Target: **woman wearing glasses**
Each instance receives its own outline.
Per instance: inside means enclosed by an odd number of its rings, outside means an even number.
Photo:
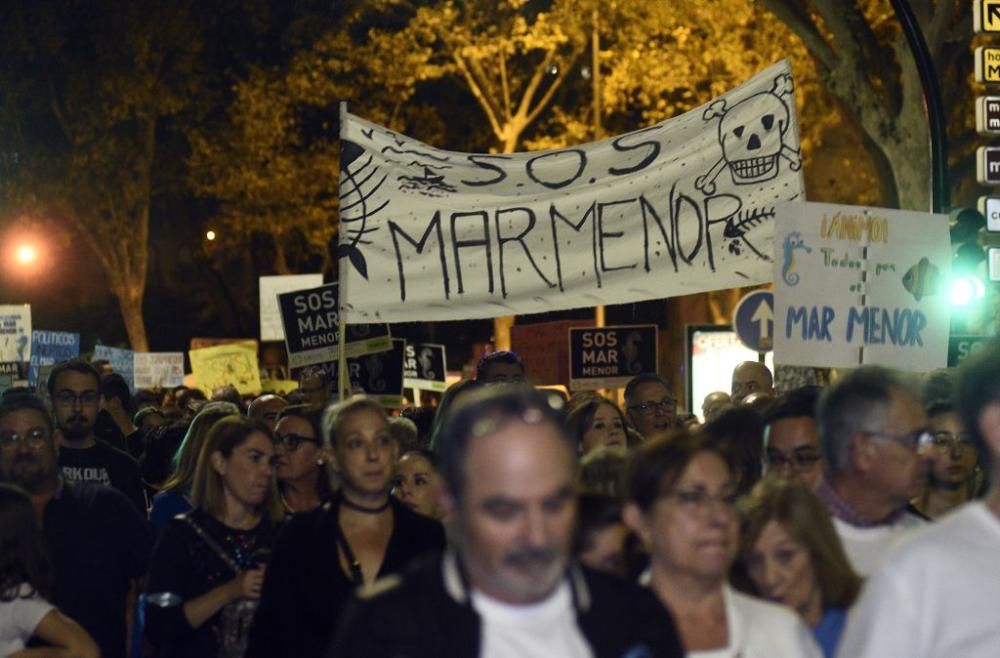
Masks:
[[[390,434],[386,415],[377,402],[364,398],[353,398],[329,407],[324,417],[324,459],[332,468],[341,486],[330,501],[313,510],[294,516],[284,527],[269,565],[260,608],[251,628],[248,658],[295,658],[323,655],[344,604],[357,587],[373,583],[376,578],[399,572],[414,558],[445,547],[441,523],[416,513],[390,494],[398,449]]]
[[[926,490],[914,502],[914,506],[927,517],[936,519],[974,497],[980,482],[976,451],[969,434],[949,401],[931,403],[927,410],[929,428],[932,437],[929,451],[931,462]]]
[[[320,423],[320,412],[307,405],[292,405],[280,411],[275,429],[276,472],[283,504],[288,515],[313,510],[331,498],[332,492],[323,467],[325,461],[322,453]]]
[[[629,467],[625,521],[644,541],[651,557],[650,569],[644,578],[672,614],[690,658],[817,658],[822,655],[806,626],[788,610],[735,591],[726,582],[739,546],[739,521],[735,508],[734,480],[723,456],[695,435],[680,433],[647,441],[634,454]]]

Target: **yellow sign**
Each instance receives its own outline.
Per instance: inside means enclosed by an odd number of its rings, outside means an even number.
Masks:
[[[975,52],[975,78],[977,82],[986,83],[1000,83],[1000,48],[996,47],[978,47]]]
[[[985,33],[1000,33],[1000,0],[977,0],[974,4],[974,32],[978,34]]]
[[[231,384],[242,394],[255,394],[262,390],[255,342],[249,342],[221,345],[188,351],[197,386],[209,395],[217,388]]]

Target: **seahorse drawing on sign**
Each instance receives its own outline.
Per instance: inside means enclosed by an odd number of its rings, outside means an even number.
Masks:
[[[714,194],[716,189],[715,181],[726,167],[730,170],[734,183],[738,185],[752,185],[778,177],[781,158],[787,160],[792,171],[801,169],[801,153],[784,142],[791,122],[791,114],[785,96],[794,103],[792,77],[787,73],[776,77],[771,91],[757,93],[729,107],[725,98],[717,99],[704,112],[703,117],[707,122],[719,117],[718,138],[723,154],[707,173],[696,179],[695,186],[707,196]]]
[[[788,234],[785,238],[783,244],[783,253],[784,259],[782,269],[782,277],[785,283],[790,286],[794,286],[798,284],[800,280],[800,274],[795,271],[796,265],[795,250],[803,250],[807,253],[812,253],[812,249],[806,245],[799,232],[795,231]]]

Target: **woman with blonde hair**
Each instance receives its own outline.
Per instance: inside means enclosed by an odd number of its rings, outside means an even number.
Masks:
[[[751,593],[793,609],[811,629],[826,658],[834,656],[846,618],[847,609],[855,602],[861,586],[861,579],[853,570],[824,505],[812,490],[802,483],[781,478],[766,478],[754,487],[743,509],[744,524],[740,554],[742,567],[748,579]]]
[[[147,583],[146,634],[160,658],[181,657],[240,658],[244,655],[248,630],[260,596],[266,564],[282,512],[275,479],[275,448],[270,429],[263,422],[241,417],[227,417],[217,421],[209,431],[200,450],[191,490],[192,511],[171,520],[152,555]]]

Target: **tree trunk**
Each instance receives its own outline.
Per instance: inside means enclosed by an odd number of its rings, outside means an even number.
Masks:
[[[138,352],[148,352],[149,348],[142,308],[143,304],[143,294],[141,290],[135,291],[116,292],[131,349]]]

